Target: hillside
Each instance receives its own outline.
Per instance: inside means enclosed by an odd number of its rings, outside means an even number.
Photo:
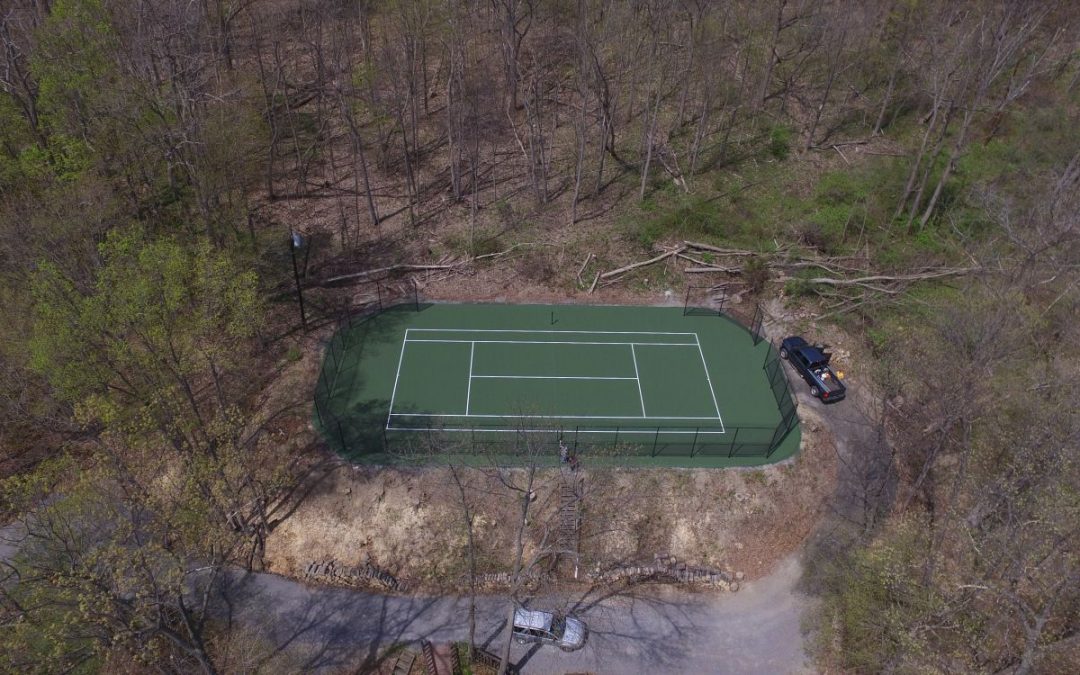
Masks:
[[[821,600],[807,620],[817,667],[830,672],[1071,672],[1080,668],[1080,472],[1077,467],[1080,220],[1080,26],[1072,2],[692,1],[224,0],[10,0],[0,12],[0,296],[4,301],[0,363],[9,383],[0,396],[0,521],[26,522],[33,535],[0,578],[0,662],[5,670],[116,672],[245,672],[278,650],[210,616],[209,593],[192,599],[189,570],[265,569],[298,577],[312,560],[354,557],[432,591],[471,587],[477,572],[515,579],[496,590],[520,600],[526,553],[543,553],[554,508],[542,499],[532,519],[520,495],[553,494],[557,472],[529,468],[354,469],[334,454],[311,426],[313,392],[327,343],[339,322],[376,299],[651,305],[724,301],[736,318],[761,305],[769,338],[798,333],[835,346],[857,395],[829,408],[803,397],[804,448],[793,462],[761,471],[595,471],[586,557],[599,567],[674,555],[684,563],[760,576],[792,551],[804,556],[804,588]]]

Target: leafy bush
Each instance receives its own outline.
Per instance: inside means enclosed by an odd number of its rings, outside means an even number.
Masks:
[[[651,249],[656,242],[669,236],[713,238],[730,236],[735,230],[731,225],[731,219],[723,217],[717,202],[699,197],[679,197],[672,208],[665,210],[653,204],[649,210],[653,215],[645,219],[628,221],[626,227],[628,236],[636,240],[647,249]]]
[[[779,160],[783,160],[787,159],[790,153],[790,149],[791,129],[785,126],[781,125],[772,128],[769,135],[768,153],[773,157]]]
[[[764,258],[759,256],[749,257],[743,267],[743,278],[752,293],[756,294],[761,292],[764,288],[769,279],[769,272],[767,264]]]

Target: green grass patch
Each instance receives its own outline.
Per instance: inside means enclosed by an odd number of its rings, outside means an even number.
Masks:
[[[462,254],[474,257],[498,252],[506,249],[499,233],[486,229],[478,228],[472,231],[450,233],[444,237],[443,244],[451,253]]]

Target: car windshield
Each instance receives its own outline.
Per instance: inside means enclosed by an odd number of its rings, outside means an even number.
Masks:
[[[565,630],[565,620],[556,616],[551,623],[551,631],[556,639],[561,639]]]

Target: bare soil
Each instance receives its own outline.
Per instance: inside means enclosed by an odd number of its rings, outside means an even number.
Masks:
[[[748,579],[764,576],[810,534],[835,486],[836,466],[834,449],[813,411],[804,411],[803,448],[798,457],[782,464],[754,470],[661,469],[581,469],[585,484],[581,549],[583,566],[605,569],[620,563],[651,561],[657,554],[672,555],[686,564],[743,571]],[[300,578],[310,561],[333,559],[349,565],[371,563],[415,587],[433,591],[460,589],[465,582],[467,543],[459,492],[447,468],[406,469],[358,467],[340,463],[327,475],[321,476],[294,513],[276,528],[265,546],[269,571]],[[509,572],[513,564],[515,529],[519,519],[520,495],[504,487],[495,470],[463,469],[474,513],[479,572]],[[559,471],[542,469],[535,480],[536,501],[531,510],[526,557],[535,552],[555,519]],[[503,476],[522,483],[520,470],[503,470]]]

